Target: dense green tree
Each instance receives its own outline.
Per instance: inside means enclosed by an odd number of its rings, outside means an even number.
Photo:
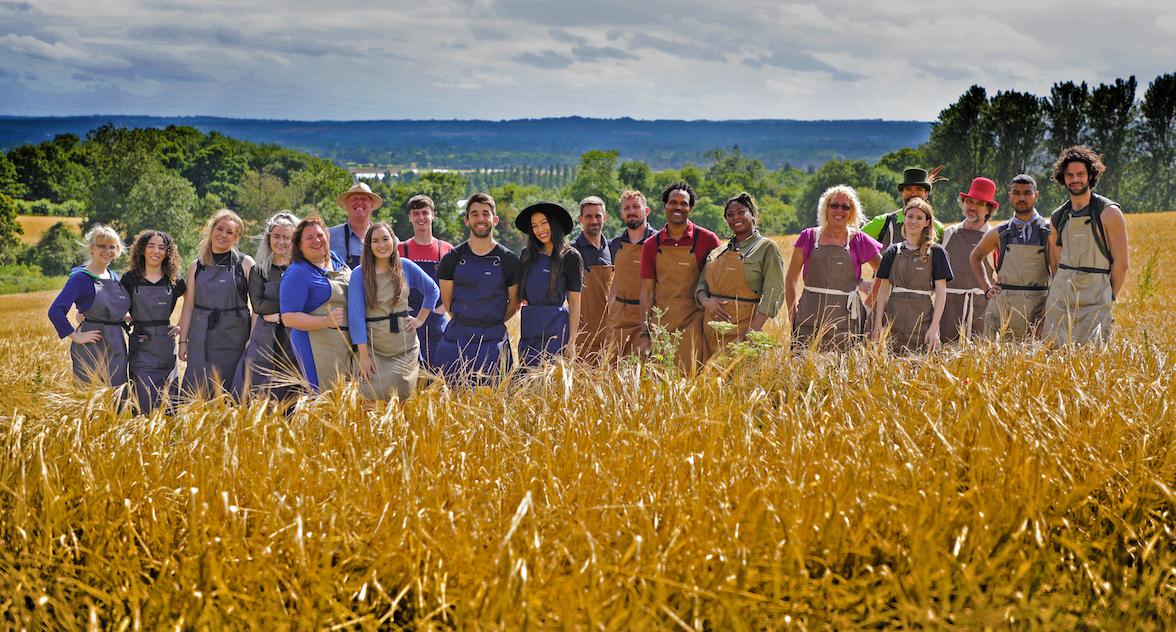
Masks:
[[[864,161],[856,160],[851,161],[839,160],[832,160],[827,162],[815,171],[806,184],[797,205],[797,217],[801,228],[816,225],[816,209],[821,195],[829,187],[841,184],[848,184],[853,186],[857,183],[869,181],[871,173],[871,166]]]
[[[1101,84],[1092,91],[1088,104],[1088,113],[1090,129],[1090,145],[1101,154],[1107,170],[1097,186],[1102,194],[1125,204],[1129,203],[1120,199],[1120,185],[1125,167],[1131,162],[1133,151],[1131,144],[1131,128],[1136,115],[1135,96],[1137,88],[1136,78],[1132,76],[1125,80],[1117,78],[1113,84]]]
[[[345,191],[352,185],[353,179],[346,170],[325,160],[315,160],[308,164],[306,168],[294,174],[289,181],[290,205],[298,210],[299,214],[304,216],[313,213],[317,213],[330,223],[337,223],[346,219],[346,212],[338,206],[336,199],[339,194]]]
[[[901,177],[902,172],[907,168],[913,167],[926,168],[927,159],[921,148],[902,148],[882,156],[874,166],[884,168],[897,174]]]
[[[268,173],[252,170],[246,173],[238,184],[234,208],[244,221],[254,227],[261,225],[278,210],[293,207],[291,192],[280,177]]]
[[[856,188],[859,199],[862,204],[865,217],[870,218],[890,212],[896,209],[900,204],[898,196],[894,194],[867,187]]]
[[[1150,83],[1140,106],[1142,118],[1140,127],[1142,142],[1147,155],[1147,170],[1150,176],[1146,185],[1149,195],[1145,198],[1150,209],[1171,210],[1176,196],[1173,180],[1173,171],[1176,161],[1176,73],[1168,73],[1158,77]]]
[[[1054,83],[1050,95],[1043,104],[1044,118],[1048,134],[1045,141],[1047,163],[1051,163],[1064,149],[1084,142],[1088,133],[1087,122],[1087,102],[1090,96],[1088,85],[1084,81],[1077,85],[1072,81]]]
[[[50,227],[40,238],[35,246],[27,250],[21,262],[39,267],[44,275],[51,276],[64,275],[81,263],[82,256],[78,244],[79,234],[65,222],[57,222]]]
[[[17,221],[19,209],[15,201],[7,195],[0,193],[0,264],[6,264],[14,261],[21,248],[20,236],[24,231]]]
[[[620,166],[618,176],[623,188],[640,191],[647,194],[652,182],[652,172],[648,164],[642,161],[631,160],[623,162]]]
[[[592,150],[583,154],[572,181],[566,188],[565,196],[577,202],[588,196],[596,195],[606,200],[618,199],[621,189],[621,182],[618,176],[617,167],[619,152],[611,151]]]
[[[142,172],[127,195],[123,215],[114,223],[129,239],[142,230],[150,228],[164,231],[172,235],[183,252],[191,252],[198,240],[202,218],[194,218],[193,213],[198,203],[198,197],[192,184],[177,173],[155,162]]]
[[[1004,186],[1015,175],[1034,170],[1041,160],[1037,152],[1044,139],[1045,125],[1042,107],[1042,99],[1028,93],[1012,91],[1000,91],[993,97],[985,111],[984,126],[989,130],[993,144],[989,167],[983,172],[964,174],[967,178],[961,180],[961,187],[966,179],[983,175],[994,179],[999,186]]]
[[[0,193],[16,199],[24,199],[27,194],[27,187],[21,182],[15,166],[5,154],[0,154]]]
[[[991,133],[984,125],[985,111],[988,105],[987,92],[983,87],[974,84],[954,103],[941,111],[937,121],[932,123],[931,135],[923,150],[928,160],[924,168],[930,168],[936,165],[945,165],[944,175],[954,180],[968,180],[982,173],[987,163],[992,145]],[[938,188],[933,193],[933,204],[936,208],[948,206],[952,202],[951,192],[946,188]]]

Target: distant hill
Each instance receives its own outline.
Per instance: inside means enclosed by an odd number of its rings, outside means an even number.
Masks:
[[[929,136],[931,123],[912,121],[851,120],[806,121],[790,120],[748,120],[712,121],[601,119],[574,117],[499,121],[457,120],[305,121],[242,119],[207,117],[98,116],[30,118],[0,116],[0,149],[7,150],[26,143],[39,143],[66,132],[80,136],[106,123],[124,127],[159,127],[182,125],[258,143],[275,143],[345,164],[350,163],[426,167],[471,168],[575,163],[583,152],[593,149],[618,149],[623,159],[643,160],[656,170],[704,160],[706,151],[737,146],[748,156],[760,159],[771,169],[787,163],[796,166],[819,165],[832,158],[873,160],[893,150],[921,145]]]

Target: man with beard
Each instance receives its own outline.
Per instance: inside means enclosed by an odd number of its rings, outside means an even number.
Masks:
[[[1050,282],[1050,266],[1048,258],[1049,224],[1035,209],[1039,194],[1035,180],[1028,173],[1014,176],[1009,185],[1009,199],[1014,214],[1011,219],[988,231],[972,251],[969,257],[970,268],[989,302],[984,316],[984,334],[989,338],[1007,335],[1018,341],[1036,336],[1044,310]],[[990,283],[982,272],[996,251],[995,282]]]
[[[696,195],[692,186],[684,181],[666,186],[662,195],[666,226],[642,245],[640,308],[643,320],[647,325],[657,322],[669,333],[682,332],[675,355],[679,367],[688,372],[695,370],[705,360],[706,346],[703,331],[703,313],[695,298],[695,291],[702,269],[710,252],[721,244],[716,234],[688,220],[696,201]],[[661,315],[655,315],[652,308],[657,308]]]
[[[413,262],[436,281],[437,277],[437,268],[441,259],[454,248],[449,242],[435,238],[433,234],[433,224],[435,213],[435,203],[428,195],[414,195],[406,204],[410,222],[414,231],[411,239],[397,243],[400,256]],[[426,368],[434,368],[433,355],[441,338],[444,327],[444,306],[439,304],[433,308],[424,326],[417,329],[421,358]],[[412,289],[409,296],[409,308],[412,313],[418,313],[421,308],[424,297],[420,290]]]
[[[975,247],[988,231],[988,221],[1000,205],[995,199],[996,185],[990,178],[978,177],[973,180],[968,193],[960,192],[958,196],[960,208],[964,215],[964,221],[946,228],[941,243],[946,251],[954,276],[948,281],[945,307],[940,323],[940,339],[944,344],[978,335],[984,331],[984,318],[987,306],[984,290],[989,284],[993,267],[990,258],[983,260],[979,275],[972,267],[970,257]]]
[[[471,231],[471,238],[456,247],[441,259],[438,269],[441,300],[451,317],[435,352],[434,362],[451,379],[469,376],[475,384],[487,384],[513,365],[509,338],[505,324],[519,309],[518,291],[519,257],[493,239],[492,232],[499,220],[494,199],[486,193],[477,192],[467,200],[463,222]]]
[[[1105,170],[1100,156],[1086,146],[1073,146],[1062,151],[1054,164],[1053,178],[1066,188],[1070,200],[1053,212],[1050,220],[1053,238],[1049,243],[1051,262],[1056,268],[1047,299],[1042,336],[1056,344],[1107,340],[1113,323],[1110,307],[1122,288],[1128,269],[1128,236],[1122,211],[1117,203],[1092,191]]]
[[[372,192],[367,183],[359,182],[337,197],[337,203],[348,212],[348,221],[332,227],[328,231],[330,250],[346,263],[348,267],[353,269],[359,265],[365,236],[371,225],[371,214],[382,206],[383,198]]]
[[[645,197],[639,190],[625,190],[620,197],[621,218],[626,228],[609,243],[610,260],[615,264],[613,278],[607,299],[607,328],[609,343],[620,357],[643,350],[647,351],[648,337],[643,337],[644,323],[640,307],[641,287],[641,264],[642,248],[645,241],[657,232],[648,224],[650,210]]]
[[[580,202],[579,221],[582,231],[571,244],[581,255],[584,271],[581,299],[580,324],[577,347],[580,356],[592,362],[598,356],[607,339],[606,322],[607,300],[613,277],[614,269],[610,248],[602,233],[606,215],[604,200],[596,196],[589,196]]]

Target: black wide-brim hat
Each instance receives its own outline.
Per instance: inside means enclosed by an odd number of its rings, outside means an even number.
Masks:
[[[573,220],[570,212],[558,204],[549,202],[540,202],[524,208],[515,219],[515,226],[521,232],[528,235],[532,234],[531,223],[531,216],[537,212],[545,214],[550,222],[557,222],[562,229],[565,236],[569,235],[573,227]]]

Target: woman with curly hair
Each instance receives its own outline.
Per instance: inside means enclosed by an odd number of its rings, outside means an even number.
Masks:
[[[893,244],[883,252],[877,276],[880,286],[876,311],[883,316],[874,320],[873,337],[882,337],[884,323],[890,327],[889,342],[896,351],[920,351],[926,348],[935,349],[940,345],[940,325],[946,301],[947,283],[953,277],[947,254],[943,247],[935,243],[934,214],[931,204],[919,198],[913,198],[904,205],[903,241]]]
[[[120,282],[131,298],[130,312],[133,328],[129,337],[129,367],[137,405],[140,411],[147,414],[160,405],[163,392],[168,391],[171,398],[175,396],[176,342],[180,327],[171,324],[171,317],[178,300],[186,291],[186,280],[178,278],[182,267],[182,260],[174,240],[165,232],[154,230],[143,230],[135,237],[130,254],[130,267]]]

